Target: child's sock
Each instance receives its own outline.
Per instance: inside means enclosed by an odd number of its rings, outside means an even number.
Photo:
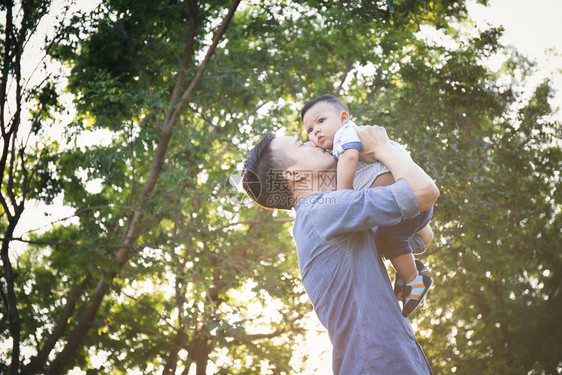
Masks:
[[[396,277],[394,287],[394,292],[396,296],[397,300],[403,303],[405,298],[404,289],[405,284],[402,278],[396,274]],[[424,274],[431,277],[429,270],[419,259],[415,259],[416,268],[419,274]]]

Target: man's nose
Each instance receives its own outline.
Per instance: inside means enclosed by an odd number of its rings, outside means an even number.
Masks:
[[[313,143],[314,142],[308,141],[304,143],[304,146],[310,147],[314,147],[314,148],[318,147]]]

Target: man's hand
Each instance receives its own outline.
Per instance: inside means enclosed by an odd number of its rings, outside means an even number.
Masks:
[[[385,152],[386,147],[392,148],[391,144],[385,129],[380,126],[374,125],[372,126],[362,126],[358,129],[362,142],[368,143],[369,145],[373,147],[373,151],[376,158],[380,152]]]

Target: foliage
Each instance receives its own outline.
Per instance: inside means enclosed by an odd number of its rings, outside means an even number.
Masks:
[[[38,327],[32,319],[28,327],[20,314],[21,305],[18,293],[17,279],[19,270],[13,267],[12,244],[22,239],[14,238],[16,228],[21,219],[27,200],[38,196],[37,187],[48,185],[51,179],[43,173],[46,166],[45,162],[57,151],[57,144],[43,144],[34,142],[34,136],[44,133],[53,118],[53,114],[60,110],[56,94],[51,84],[46,80],[37,84],[24,79],[24,48],[30,40],[40,21],[46,14],[50,5],[49,1],[26,0],[16,5],[10,2],[0,4],[0,14],[5,20],[0,27],[0,123],[1,140],[0,145],[0,228],[2,232],[0,254],[2,265],[0,273],[0,294],[3,308],[0,329],[4,338],[7,334],[11,339],[11,361],[0,362],[0,370],[4,373],[18,373],[20,365],[20,346],[23,334]]]
[[[559,125],[551,119],[549,82],[540,85],[531,100],[523,100],[518,88],[533,65],[516,54],[507,59],[504,72],[491,72],[485,65],[486,57],[505,52],[498,41],[501,30],[493,29],[467,35],[456,27],[467,16],[463,1],[412,1],[362,2],[298,1],[222,2],[109,0],[89,14],[76,14],[65,33],[48,51],[72,69],[67,82],[77,110],[76,119],[66,126],[65,149],[30,150],[25,157],[38,170],[28,197],[48,202],[63,193],[65,204],[75,209],[75,221],[58,223],[48,232],[31,235],[29,248],[18,258],[15,284],[22,345],[35,352],[20,365],[21,373],[62,373],[73,367],[108,375],[133,371],[171,373],[295,373],[289,364],[311,308],[301,287],[294,246],[289,235],[291,214],[253,207],[233,186],[246,152],[267,130],[302,133],[297,111],[306,100],[323,93],[335,93],[345,99],[358,123],[384,125],[393,138],[406,144],[414,159],[436,179],[441,191],[433,223],[436,240],[423,259],[435,274],[436,286],[428,296],[427,308],[415,316],[418,337],[436,373],[556,373],[558,366],[560,320],[555,318],[560,306],[560,180],[561,159]],[[33,110],[32,131],[53,121],[52,111],[59,108],[54,80],[36,91],[39,104]],[[453,41],[449,46],[423,38],[420,27],[435,28]],[[80,145],[83,138],[103,132],[110,135],[101,142]],[[9,326],[2,322],[0,332],[3,342],[10,336]],[[0,355],[7,364],[16,351]],[[497,79],[501,77],[520,77],[521,82]]]
[[[407,51],[397,51],[388,64],[400,59],[402,63],[393,79],[374,80],[368,89],[349,96],[363,99],[356,104],[362,121],[371,121],[386,126],[390,133],[408,144],[414,157],[438,182],[441,192],[433,225],[437,227],[436,240],[424,258],[434,271],[436,287],[429,295],[426,310],[416,318],[420,339],[435,369],[443,372],[504,374],[534,371],[538,373],[555,373],[560,364],[556,354],[561,349],[558,343],[544,338],[555,337],[562,327],[553,316],[560,305],[558,274],[560,258],[556,243],[560,243],[560,186],[559,173],[561,162],[559,124],[552,119],[552,110],[549,101],[553,93],[547,81],[537,88],[535,94],[527,103],[522,103],[512,119],[512,106],[521,102],[516,91],[524,82],[513,81],[503,85],[483,64],[485,58],[499,49],[497,40],[501,31],[492,29],[469,39],[457,50],[415,42]],[[518,76],[531,65],[516,55],[506,61],[504,74]],[[383,61],[376,69],[386,72]],[[512,72],[517,66],[518,74]]]

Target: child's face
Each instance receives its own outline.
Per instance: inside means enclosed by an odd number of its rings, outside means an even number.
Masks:
[[[333,146],[334,136],[341,126],[347,122],[349,114],[345,111],[340,111],[333,105],[326,102],[319,102],[307,111],[303,117],[303,121],[309,140],[315,144],[316,146],[324,149],[331,150]]]

